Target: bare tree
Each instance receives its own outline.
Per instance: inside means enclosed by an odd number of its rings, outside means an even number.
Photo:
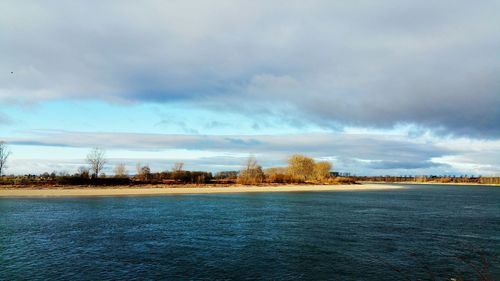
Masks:
[[[183,169],[184,163],[180,162],[175,162],[172,168],[172,179],[176,180],[177,181],[183,181],[184,176],[185,174],[183,171]]]
[[[8,148],[5,142],[4,141],[0,141],[0,176],[2,176],[5,169],[7,168],[6,163],[11,153],[8,149]]]
[[[255,157],[255,156],[252,155],[248,157],[246,162],[245,165],[245,169],[243,170],[252,170],[258,168],[259,166]]]
[[[136,164],[136,174],[138,177],[141,173],[142,164],[139,162]]]
[[[149,166],[150,165],[144,165],[141,169],[141,176],[142,174],[145,178],[145,180],[149,180],[151,175],[151,170]]]
[[[256,158],[254,156],[250,156],[247,160],[244,169],[240,171],[240,174],[237,181],[242,184],[258,184],[263,182],[264,180],[264,174],[262,168],[257,162]]]
[[[137,176],[140,180],[145,181],[146,181],[150,180],[151,176],[151,170],[148,164],[142,166],[141,163],[137,163],[136,168]]]
[[[128,173],[128,172],[125,167],[125,164],[123,163],[119,163],[115,165],[114,171],[115,177],[126,177]]]
[[[145,181],[149,181],[151,178],[151,170],[148,164],[147,164],[142,167],[141,166],[141,171],[140,173],[141,179]]]
[[[87,161],[90,166],[90,169],[92,173],[92,177],[97,178],[102,170],[107,161],[105,158],[105,151],[99,148],[93,148],[89,154],[87,156]]]
[[[79,177],[88,179],[90,174],[89,170],[88,168],[84,166],[80,166],[77,171],[77,174]]]
[[[183,169],[184,163],[182,162],[175,162],[172,168],[173,173],[174,172],[181,172]]]

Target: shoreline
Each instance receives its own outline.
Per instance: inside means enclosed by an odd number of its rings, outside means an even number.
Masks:
[[[358,183],[363,184],[378,184],[399,185],[403,184],[420,185],[454,185],[461,186],[465,185],[472,186],[495,186],[499,187],[500,185],[500,184],[492,184],[472,183],[449,183],[429,182],[388,182],[368,181],[358,181]]]
[[[407,187],[395,185],[369,184],[358,184],[356,185],[290,185],[268,186],[242,186],[236,185],[224,187],[171,187],[167,186],[143,187],[132,188],[128,187],[98,188],[53,189],[24,189],[4,189],[0,188],[0,198],[17,197],[76,197],[99,196],[129,196],[160,195],[206,194],[243,193],[283,192],[314,192],[361,191],[403,189]]]

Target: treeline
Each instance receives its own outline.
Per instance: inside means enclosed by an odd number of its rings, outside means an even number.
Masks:
[[[131,176],[126,175],[116,176],[107,176],[102,174],[98,177],[94,177],[90,176],[86,173],[77,173],[70,175],[63,173],[56,174],[55,172],[50,174],[46,173],[39,175],[9,176],[4,176],[0,178],[0,184],[7,185],[31,185],[35,186],[60,185],[86,185],[103,186],[126,185],[159,184],[202,184],[217,183],[210,172],[196,171],[165,171],[156,173],[142,173]]]
[[[136,164],[136,173],[130,176],[124,163],[119,163],[115,165],[112,176],[108,176],[102,172],[108,163],[104,150],[97,148],[91,150],[86,159],[88,166],[80,166],[76,173],[58,172],[46,173],[39,175],[3,176],[10,153],[4,141],[0,141],[0,185],[29,185],[33,186],[48,185],[120,185],[153,184],[240,184],[248,185],[269,184],[298,184],[302,183],[321,184],[352,184],[358,181],[396,183],[400,182],[429,183],[454,183],[477,184],[500,184],[500,177],[448,176],[353,176],[347,174],[341,174],[332,171],[332,164],[327,161],[315,161],[312,157],[296,154],[289,157],[285,167],[273,167],[265,169],[258,163],[255,157],[249,157],[240,171],[222,171],[215,174],[203,171],[186,171],[182,162],[175,163],[170,171],[152,172],[148,165]]]
[[[448,183],[481,184],[500,184],[500,177],[469,176],[465,175],[461,176],[444,176],[430,175],[428,176],[357,176],[351,177],[356,181],[379,182],[384,182],[393,183],[404,182],[427,183]]]
[[[341,177],[331,171],[333,165],[327,161],[316,161],[312,158],[302,155],[293,155],[289,158],[287,167],[272,167],[264,170],[258,163],[255,157],[249,157],[240,171],[223,171],[215,173],[200,171],[189,171],[184,169],[184,164],[180,162],[174,164],[170,171],[152,172],[148,165],[137,164],[135,175],[129,175],[124,163],[119,163],[114,167],[112,176],[108,176],[102,172],[106,163],[104,151],[94,148],[87,157],[88,166],[80,166],[75,174],[70,174],[63,172],[55,172],[38,175],[12,176],[1,176],[0,184],[7,185],[29,185],[33,186],[62,185],[119,185],[154,184],[238,184],[248,185],[269,184],[297,184],[301,183],[322,184],[351,184],[355,181],[349,177]]]
[[[237,178],[237,183],[242,184],[257,184],[266,183],[289,184],[307,183],[320,184],[351,184],[356,182],[351,178],[334,176],[331,171],[332,167],[331,163],[327,161],[320,161],[316,162],[313,158],[302,155],[296,154],[289,157],[287,167],[273,167],[266,169],[264,169],[259,165],[254,157],[250,157],[247,161],[244,167],[240,172]]]

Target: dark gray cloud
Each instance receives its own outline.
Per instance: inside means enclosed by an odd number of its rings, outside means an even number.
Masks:
[[[1,1],[0,6],[0,35],[3,39],[0,47],[0,103],[23,103],[55,99],[100,99],[108,101],[122,101],[183,102],[216,110],[234,111],[252,116],[256,114],[280,116],[299,127],[309,122],[328,127],[337,128],[346,125],[387,128],[403,122],[428,127],[439,133],[491,138],[500,138],[500,59],[500,1],[442,1],[431,3],[414,0],[380,2],[366,1],[205,1],[144,1],[139,4],[134,1],[111,2],[93,1],[66,2],[38,1]]]

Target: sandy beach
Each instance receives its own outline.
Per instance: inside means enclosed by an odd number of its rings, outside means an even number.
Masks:
[[[270,192],[302,192],[325,191],[358,191],[395,189],[404,188],[403,186],[374,184],[362,184],[360,185],[293,185],[271,186],[239,186],[217,187],[172,187],[168,186],[148,187],[139,187],[135,188],[127,187],[101,188],[79,188],[69,189],[61,188],[57,189],[53,188],[47,189],[11,189],[0,189],[0,197],[50,197],[73,196],[126,196],[149,195],[165,195],[188,194],[205,194],[228,193]]]

